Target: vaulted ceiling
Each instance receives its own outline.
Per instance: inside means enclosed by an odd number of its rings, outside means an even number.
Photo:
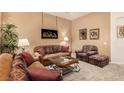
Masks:
[[[90,13],[91,12],[46,12],[46,13],[56,16],[64,18],[70,20],[74,20],[80,17],[80,16],[84,16]]]

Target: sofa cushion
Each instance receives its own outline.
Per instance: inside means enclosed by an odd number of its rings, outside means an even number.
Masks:
[[[92,45],[84,45],[82,48],[83,53],[84,52],[93,51],[97,51],[98,50],[96,46]]]
[[[35,68],[48,69],[48,68],[43,65],[38,61],[37,61],[33,63],[29,66],[28,65],[28,69]]]
[[[47,69],[34,68],[30,68],[32,69],[27,69],[27,71],[31,80],[40,81],[52,81],[59,80],[61,76],[61,74],[59,72],[46,70]]]
[[[52,46],[43,46],[43,48],[45,52],[45,54],[49,54],[53,53]]]
[[[60,52],[60,46],[58,45],[54,45],[53,48],[53,53],[57,53]]]
[[[21,53],[22,56],[24,61],[27,63],[27,66],[31,65],[34,61],[34,59],[31,54],[27,52],[25,52]]]
[[[57,53],[59,57],[60,56],[67,56],[71,53],[67,52],[60,52],[62,53]]]
[[[98,50],[96,46],[92,45],[91,47],[90,45],[90,51],[97,51]]]
[[[49,47],[46,49],[48,54],[52,54],[53,52],[52,46],[50,47]]]
[[[87,52],[89,51],[89,45],[84,45],[82,49],[82,51],[86,53]]]
[[[4,53],[0,55],[0,80],[9,80],[10,70],[11,72],[12,59],[12,55],[5,53]]]
[[[59,56],[58,53],[54,53],[56,54],[49,54],[44,56],[43,59],[53,58],[54,57],[58,57]]]

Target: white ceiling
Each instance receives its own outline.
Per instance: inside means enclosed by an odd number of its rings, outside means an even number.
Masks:
[[[56,16],[64,18],[70,20],[74,20],[80,17],[80,16],[84,16],[90,13],[91,12],[46,12],[46,13]]]

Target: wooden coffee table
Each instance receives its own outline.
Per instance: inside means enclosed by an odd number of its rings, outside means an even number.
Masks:
[[[79,64],[79,61],[76,59],[72,57],[68,56],[64,57],[59,57],[53,58],[49,58],[49,61],[53,64],[55,64],[50,66],[54,66],[55,69],[57,69],[63,73],[63,69],[65,69],[66,68],[72,70],[70,71],[75,71],[76,72],[80,71],[80,68],[78,64]],[[56,67],[55,68],[55,66],[56,66]]]

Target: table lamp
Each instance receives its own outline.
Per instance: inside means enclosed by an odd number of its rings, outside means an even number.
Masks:
[[[64,41],[67,42],[69,41],[69,38],[68,37],[64,37]]]
[[[22,52],[25,51],[25,47],[30,45],[29,42],[27,38],[22,38],[24,39],[19,39],[18,43],[18,47],[21,47],[22,48]]]
[[[65,38],[64,36],[64,41],[61,42],[60,45],[65,46],[69,46],[68,42],[69,40],[70,39],[66,36]]]

